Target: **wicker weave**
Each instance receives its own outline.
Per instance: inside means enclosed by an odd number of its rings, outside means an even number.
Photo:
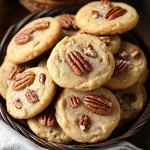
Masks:
[[[43,147],[47,148],[60,149],[70,149],[77,150],[88,148],[90,147],[93,148],[105,146],[115,143],[133,135],[134,134],[147,122],[148,118],[150,118],[150,101],[148,101],[146,106],[143,111],[126,130],[119,134],[111,136],[110,138],[105,141],[95,144],[87,144],[73,143],[72,145],[58,144],[50,142],[44,141],[46,140],[41,139],[32,133],[29,128],[16,120],[9,115],[6,110],[5,100],[3,100],[1,96],[0,99],[0,112],[4,121],[10,126],[32,141]],[[5,35],[1,42],[0,47],[0,64],[2,64],[6,51],[7,46],[11,39],[17,31],[27,23],[35,19],[40,17],[51,16],[55,16],[59,14],[66,13],[72,13],[72,14],[76,13],[76,12],[78,8],[71,8],[63,9],[65,8],[61,8],[50,11],[45,11],[38,14],[31,14],[26,17],[22,20],[16,25],[11,26]],[[147,49],[143,42],[138,38],[136,34],[132,30],[127,36],[128,39],[132,39],[132,41],[140,46],[140,47],[146,51],[144,51],[148,59],[149,56],[150,57]],[[148,89],[148,84],[149,80],[147,83],[147,87]],[[126,35],[125,37],[122,38],[126,38]]]

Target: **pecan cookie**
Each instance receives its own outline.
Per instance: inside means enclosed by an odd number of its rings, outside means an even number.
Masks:
[[[55,117],[55,113],[54,109],[47,107],[49,108],[47,108],[40,114],[32,118],[28,119],[27,118],[27,122],[29,126],[29,127],[35,134],[41,138],[46,140],[46,141],[58,143],[69,143],[73,140],[67,135],[66,135],[58,124]]]
[[[51,79],[47,70],[48,69],[46,69],[39,67],[35,67],[37,68],[32,68],[28,69],[22,73],[18,74],[15,79],[12,83],[8,89],[6,101],[7,109],[8,113],[14,117],[14,118],[21,119],[26,119],[32,117],[33,117],[43,111],[51,102],[55,93],[56,89],[56,87],[54,83]]]
[[[124,89],[129,87],[136,83],[140,77],[144,72],[146,68],[147,64],[146,59],[144,54],[140,48],[135,45],[128,42],[122,42],[120,50],[115,56],[115,63],[116,61],[114,72],[111,78],[106,84],[105,86],[110,89],[115,90],[120,89]]]
[[[106,45],[102,42],[96,37],[91,35],[83,34],[79,35],[78,35],[70,37],[66,37],[56,45],[51,54],[48,60],[47,66],[51,76],[55,83],[59,85],[61,87],[70,88],[74,88],[75,90],[82,91],[89,91],[99,87],[100,86],[106,83],[110,78],[113,72],[115,64],[113,55],[107,50]]]
[[[120,106],[116,98],[113,93],[108,90],[104,88],[98,88],[98,89],[88,92],[80,92],[70,89],[64,89],[62,93],[59,96],[55,106],[56,112],[56,118],[58,123],[66,134],[67,134],[73,139],[76,141],[84,143],[95,143],[104,140],[109,137],[112,132],[116,127],[117,126],[120,119]]]
[[[16,65],[11,62],[8,58],[7,56],[6,56],[2,65],[1,64],[0,73],[0,92],[3,98],[6,99],[7,90],[11,83],[15,78],[17,74],[22,72],[29,67],[27,66],[29,65],[22,64]]]
[[[75,31],[79,30],[79,29],[76,25],[75,19],[75,15],[67,14],[64,14],[54,17],[58,20],[61,25],[63,30],[62,31],[62,37],[63,37],[67,36],[71,34]]]
[[[109,2],[109,0],[101,0],[100,2],[98,1],[89,3],[81,8],[77,13],[76,16],[76,22],[77,26],[83,30],[88,33],[99,35],[118,34],[120,34],[128,31],[134,28],[136,25],[139,19],[139,17],[135,9],[132,7],[124,3],[114,2]]]
[[[116,91],[115,95],[118,100],[120,104],[121,112],[121,120],[126,119],[131,119],[135,118],[142,109],[144,107],[146,100],[146,91],[144,87],[141,83],[136,83],[136,84],[129,88]]]
[[[33,59],[49,49],[54,46],[59,39],[62,31],[61,26],[57,20],[53,18],[49,17],[44,17],[46,18],[41,18],[34,20],[21,29],[13,38],[9,44],[7,50],[7,54],[10,60],[16,64],[23,63]]]
[[[105,43],[107,48],[113,55],[117,53],[119,50],[121,44],[121,40],[119,35],[115,34],[117,35],[113,35],[101,36],[95,36],[99,38],[99,40],[100,40]],[[85,32],[81,30],[74,32],[71,34],[71,36],[85,34]]]

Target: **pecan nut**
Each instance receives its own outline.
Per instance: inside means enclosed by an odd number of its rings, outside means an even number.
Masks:
[[[13,87],[12,85],[13,90],[17,91],[23,89],[28,86],[32,84],[35,78],[35,74],[33,72],[29,71],[28,72],[24,72],[17,75],[14,81]]]
[[[38,97],[34,90],[28,89],[27,90],[25,94],[26,97],[29,103],[34,103],[38,101],[39,101]]]
[[[23,106],[22,101],[21,103],[20,99],[15,99],[13,102],[13,106],[14,104],[17,109],[21,109]]]
[[[82,131],[84,131],[88,129],[89,129],[90,124],[90,120],[88,116],[83,114],[79,120],[79,126]]]
[[[35,24],[33,25],[35,26],[33,26],[35,30],[43,30],[48,28],[50,23],[51,22],[47,21],[43,20],[43,21],[38,22]]]
[[[127,58],[128,54],[124,51],[119,50],[119,53],[118,51],[117,56],[123,60]]]
[[[77,97],[75,97],[74,95],[70,97],[68,97],[68,99],[70,102],[70,104],[72,108],[76,108],[79,104],[80,103],[80,99]]]
[[[113,74],[114,76],[122,73],[127,70],[128,66],[127,63],[122,60],[118,60],[120,61],[116,61],[115,66],[115,68]]]
[[[13,80],[14,80],[17,74],[21,73],[25,70],[25,66],[24,65],[20,65],[16,66],[18,65],[14,65],[10,67],[8,73],[8,79]]]
[[[88,96],[87,94],[84,98],[84,100],[85,106],[93,112],[99,115],[103,116],[107,116],[111,114],[112,112],[112,108],[111,110],[112,104],[112,102],[110,101],[102,95],[100,96],[89,94]]]
[[[112,20],[125,14],[126,12],[126,10],[118,6],[113,6],[115,7],[112,7],[105,12],[107,13],[104,13],[103,18],[106,18],[108,20]]]
[[[100,5],[102,5],[109,8],[110,7],[112,6],[110,0],[101,0],[100,3]]]
[[[68,65],[76,75],[81,76],[86,72],[84,71],[91,71],[92,68],[90,64],[85,60],[84,59],[79,52],[75,51],[69,51],[71,52],[67,53],[66,58],[65,58]]]
[[[89,42],[87,42],[84,46],[82,50],[84,53],[86,55],[90,57],[94,57],[93,58],[97,57],[97,54],[95,50],[94,50]]]
[[[99,36],[99,39],[107,45],[109,45],[110,44],[110,40],[109,36]]]
[[[59,15],[58,20],[61,25],[63,29],[68,29],[66,30],[71,29],[77,30],[78,28],[76,25],[75,21],[75,17],[72,15],[66,14],[64,14],[60,16]]]
[[[21,35],[16,37],[15,39],[15,43],[18,45],[23,45],[29,42],[31,38],[32,37],[28,34],[23,34]]]
[[[56,124],[56,120],[55,113],[54,109],[50,108],[51,109],[47,109],[38,116],[38,119],[39,123],[43,126],[47,126],[46,125],[49,127],[51,127],[55,125]]]
[[[99,18],[99,11],[95,10],[92,10],[91,15],[92,18],[95,19]]]
[[[136,101],[137,99],[136,94],[132,93],[125,93],[122,95],[122,99],[126,101]]]
[[[41,73],[39,77],[39,81],[43,84],[44,84],[46,79],[46,75],[43,73]]]
[[[140,58],[142,53],[141,52],[138,48],[133,48],[131,52],[131,57],[135,59],[139,59]]]

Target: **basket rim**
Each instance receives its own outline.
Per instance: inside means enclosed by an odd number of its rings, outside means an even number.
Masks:
[[[131,136],[140,130],[140,129],[150,118],[150,100],[147,101],[148,104],[147,105],[140,116],[137,120],[137,121],[132,124],[125,133],[119,136],[118,137],[103,141],[99,143],[89,144],[82,144],[82,143],[78,145],[65,144],[61,144],[50,142],[48,142],[38,137],[32,132],[29,131],[8,114],[6,108],[4,108],[4,100],[1,100],[4,98],[0,98],[0,114],[5,123],[7,124],[30,140],[39,145],[46,148],[62,149],[63,148],[72,149],[76,148],[80,149],[89,148],[93,148],[105,146],[113,144],[118,142]],[[48,14],[50,16],[56,16],[53,14],[57,14],[70,13],[74,8],[75,12],[80,8],[78,7],[73,7],[69,8],[63,7],[61,8],[59,8],[51,10],[46,10],[39,13],[31,13],[24,18],[15,25],[13,25],[8,29],[0,43],[0,65],[2,64],[6,51],[8,45],[11,39],[15,34],[18,30],[20,30],[27,22],[31,22],[30,21],[40,17],[44,17]],[[137,39],[140,44],[140,46],[144,47],[144,49],[148,50],[148,49],[145,44],[138,36],[134,31],[131,31],[133,35],[135,35]]]

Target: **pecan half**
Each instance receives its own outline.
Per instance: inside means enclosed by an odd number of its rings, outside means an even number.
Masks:
[[[27,90],[25,94],[26,97],[29,103],[34,103],[38,101],[39,101],[38,97],[34,90],[28,89]]]
[[[69,14],[64,14],[60,16],[59,15],[58,20],[61,25],[63,29],[68,29],[66,30],[71,29],[77,30],[78,28],[76,25],[75,21],[75,17]]]
[[[12,85],[13,90],[17,91],[22,89],[32,84],[35,78],[35,74],[33,72],[29,71],[28,72],[24,72],[17,75],[14,81],[13,87]]]
[[[79,126],[82,131],[84,131],[88,129],[89,129],[90,124],[90,120],[88,116],[83,114],[79,120]]]
[[[67,53],[65,58],[68,65],[76,75],[81,76],[86,72],[84,71],[91,71],[92,68],[90,64],[85,60],[84,59],[79,52],[75,51],[69,51],[71,52]]]
[[[17,109],[21,109],[23,106],[22,101],[21,103],[20,99],[16,99],[12,102],[13,104],[13,106],[14,104]]]
[[[107,9],[109,10],[105,12],[107,13],[104,13],[103,18],[106,18],[108,20],[112,20],[125,14],[126,12],[126,10],[118,6],[114,6],[114,7],[109,8],[111,9]]]
[[[99,115],[103,116],[107,116],[111,114],[112,112],[112,108],[111,110],[112,104],[112,102],[111,102],[106,98],[102,95],[100,96],[89,94],[90,95],[86,95],[84,98],[84,100],[85,106],[93,112]]]
[[[137,99],[137,98],[136,94],[132,93],[125,93],[122,95],[122,99],[126,101],[136,101]]]
[[[43,30],[48,28],[50,23],[51,22],[47,21],[43,20],[43,21],[38,22],[35,24],[33,25],[35,26],[33,26],[35,30]]]
[[[68,99],[70,102],[70,104],[72,108],[75,108],[79,105],[80,101],[80,100],[77,96],[76,98],[73,94],[73,96],[68,97]]]
[[[107,45],[109,45],[110,44],[110,40],[109,36],[99,36],[99,39]]]
[[[115,68],[113,74],[113,75],[117,75],[123,73],[125,70],[126,72],[126,70],[128,67],[127,63],[126,63],[122,60],[120,60],[115,63]]]
[[[86,55],[90,57],[94,57],[93,58],[97,57],[97,54],[95,50],[94,50],[89,42],[87,42],[84,46],[82,50],[84,53]]]
[[[124,51],[119,50],[119,51],[116,55],[123,60],[127,58],[128,54]]]
[[[138,48],[133,48],[131,52],[131,57],[135,59],[139,59],[140,58],[142,53],[141,52]]]
[[[46,75],[43,73],[41,73],[39,77],[39,81],[43,84],[44,84],[46,79]]]
[[[15,43],[18,45],[23,45],[29,42],[31,38],[32,37],[28,34],[23,34],[21,35],[16,37],[15,39]]]
[[[100,5],[102,5],[109,8],[110,7],[112,6],[110,0],[101,0],[100,3]]]
[[[95,10],[92,10],[91,15],[92,18],[95,19],[99,18],[99,11]]]
[[[38,118],[37,118],[39,122],[42,126],[44,126],[48,125],[46,126],[51,127],[55,125],[56,123],[55,113],[54,109],[50,108],[51,109],[46,109],[45,111],[38,115]]]
[[[24,65],[20,65],[16,66],[18,65],[14,65],[10,67],[8,73],[8,79],[13,80],[14,80],[16,76],[18,73],[22,73],[25,69],[25,66]]]

